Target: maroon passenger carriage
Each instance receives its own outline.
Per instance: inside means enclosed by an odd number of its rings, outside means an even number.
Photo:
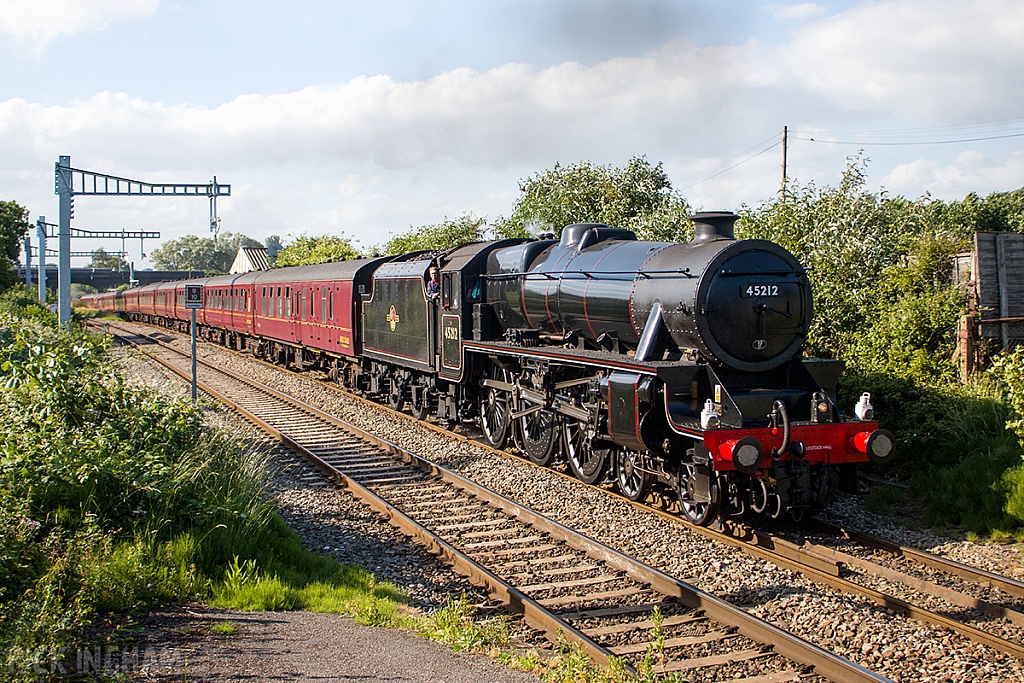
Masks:
[[[197,318],[198,333],[211,341],[298,369],[320,368],[347,388],[386,401],[398,409],[409,403],[416,418],[432,416],[445,425],[476,421],[488,443],[500,448],[511,442],[532,461],[545,466],[562,458],[583,482],[597,483],[611,470],[619,490],[636,501],[656,488],[677,495],[682,513],[695,524],[749,511],[774,518],[787,511],[795,520],[826,505],[831,472],[838,469],[842,488],[855,487],[857,464],[889,462],[896,440],[874,421],[869,396],[865,394],[847,417],[835,401],[841,362],[804,358],[802,350],[812,315],[811,289],[805,270],[788,251],[769,241],[733,239],[733,213],[695,215],[696,237],[688,244],[638,241],[632,232],[591,223],[566,226],[559,240],[509,240],[466,245],[444,252],[425,252],[192,280],[204,286],[205,303]],[[82,298],[87,304],[135,320],[188,331],[188,313],[184,308],[184,282],[173,282]],[[426,296],[427,272],[432,265],[440,266],[440,297]]]

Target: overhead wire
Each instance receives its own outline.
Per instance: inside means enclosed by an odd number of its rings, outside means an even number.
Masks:
[[[872,146],[901,146],[958,144],[1024,137],[1024,131],[985,135],[985,129],[1015,128],[1024,124],[1024,117],[1017,117],[964,124],[884,130],[851,134],[847,140],[844,135],[817,131],[789,131],[788,139],[824,144]],[[680,191],[687,190],[732,170],[783,144],[777,133],[754,144],[734,156],[716,171],[680,187]],[[950,135],[967,133],[968,137],[957,137],[946,139],[927,139],[919,140],[907,139],[916,135],[923,136],[928,135],[942,137],[945,132]],[[855,139],[861,136],[883,139]],[[760,148],[771,140],[776,142],[766,147]],[[884,139],[896,137],[906,138],[901,140]],[[826,136],[833,139],[822,139]]]
[[[750,161],[782,144],[781,139],[776,139],[778,135],[774,135],[760,142],[734,157],[735,163],[724,162],[729,165],[715,172],[679,188],[680,191],[686,190],[719,176],[737,167]],[[756,148],[773,139],[775,139],[774,143],[752,154],[747,155],[749,151]]]
[[[887,146],[941,145],[948,144],[954,144],[1024,137],[1024,132],[1000,135],[944,140],[902,141],[856,140],[817,139],[810,137],[789,136],[793,139],[811,142],[827,144]]]
[[[791,137],[796,140],[829,144],[897,146],[960,144],[964,143],[1024,137],[1024,131],[1019,130],[1024,123],[1024,117],[1010,118],[963,124],[885,130],[848,134],[809,130],[801,130],[793,131]]]

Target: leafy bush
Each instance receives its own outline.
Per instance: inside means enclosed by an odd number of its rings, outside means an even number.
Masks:
[[[455,219],[445,219],[442,223],[411,228],[405,233],[392,237],[382,250],[382,254],[395,255],[424,250],[445,250],[482,240],[485,219],[471,214],[466,214]]]
[[[264,460],[223,434],[205,431],[198,408],[125,383],[114,369],[105,340],[61,331],[49,314],[21,318],[16,296],[0,297],[0,556],[0,678],[32,679],[32,661],[50,661],[61,647],[73,647],[95,612],[131,611],[166,601],[216,597],[241,591],[238,559],[261,578],[256,588],[264,594],[249,603],[278,608],[300,606],[347,611],[369,623],[396,623],[402,618],[396,605],[404,599],[394,586],[376,584],[370,575],[307,551],[284,523],[263,491]]]
[[[361,253],[347,236],[324,236],[314,237],[302,234],[296,237],[285,247],[279,250],[275,262],[275,267],[283,267],[316,264],[334,261],[349,260],[363,257]]]
[[[566,225],[578,222],[602,222],[614,227],[634,230],[640,239],[667,241],[688,241],[693,235],[689,206],[680,194],[673,190],[670,181],[661,164],[653,165],[643,157],[632,157],[623,168],[596,165],[586,160],[567,166],[556,164],[554,168],[535,175],[520,182],[520,194],[510,217],[497,221],[497,232],[504,237],[527,237],[530,233],[547,230],[559,235]]]

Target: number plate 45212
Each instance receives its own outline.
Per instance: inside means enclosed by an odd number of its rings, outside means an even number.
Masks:
[[[780,295],[780,286],[777,284],[759,284],[749,283],[740,287],[740,293],[741,297],[775,297]]]

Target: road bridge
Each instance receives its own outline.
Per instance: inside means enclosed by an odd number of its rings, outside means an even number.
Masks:
[[[89,268],[71,268],[71,282],[95,287],[101,291],[113,289],[123,284],[128,285],[131,273],[126,270],[121,272],[111,269]],[[199,271],[137,270],[133,274],[139,285],[145,285],[159,282],[180,280],[192,278],[203,277],[204,273]],[[57,282],[58,266],[46,265],[46,283],[52,283]],[[19,280],[25,282],[25,270],[23,265],[18,268]],[[38,284],[36,268],[32,268],[32,284]]]

